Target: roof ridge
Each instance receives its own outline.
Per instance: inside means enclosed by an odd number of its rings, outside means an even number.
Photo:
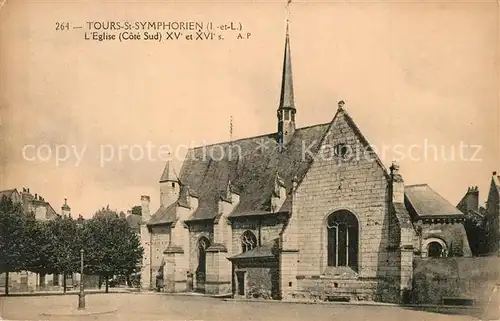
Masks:
[[[411,189],[405,192],[405,198],[409,203],[410,205],[415,211],[419,217],[436,216],[464,215],[463,212],[454,205],[447,199],[428,184],[412,185],[412,187],[425,187],[425,189]],[[425,199],[426,205],[422,209],[422,199]],[[441,204],[436,208],[435,204]]]
[[[277,132],[272,132],[270,133],[253,136],[246,137],[233,140],[217,142],[218,143],[213,143],[205,145],[201,145],[192,147],[189,148],[188,151],[195,150],[201,148],[214,146],[226,144],[233,143],[240,141],[253,139],[263,137],[265,137],[277,134]],[[326,123],[321,123],[302,127],[295,129],[295,132],[302,130],[307,129],[314,127],[318,127],[327,125],[331,124],[328,122]]]
[[[375,156],[375,160],[383,170],[386,177],[387,179],[391,178],[388,171],[376,152],[372,148],[370,143],[366,137],[364,135],[356,124],[353,119],[344,108],[339,109],[342,111],[344,115],[347,119],[349,124],[353,127],[354,132],[358,135],[363,144],[365,144],[368,148],[368,150],[372,152]]]
[[[403,186],[406,188],[407,187],[417,187],[417,186],[419,187],[424,186],[428,186],[430,187],[428,183],[421,183],[419,184],[415,184],[407,185]]]

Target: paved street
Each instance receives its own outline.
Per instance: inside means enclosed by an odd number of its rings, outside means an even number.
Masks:
[[[95,294],[87,296],[87,306],[96,310],[117,309],[115,313],[106,315],[70,317],[52,316],[42,316],[43,312],[62,311],[66,308],[77,305],[78,296],[6,297],[0,298],[0,315],[5,320],[142,320],[166,320],[170,321],[185,320],[205,320],[216,321],[225,320],[238,321],[255,320],[272,321],[277,320],[296,321],[300,320],[317,321],[325,320],[370,321],[418,321],[429,321],[434,320],[445,321],[476,320],[472,317],[447,315],[411,310],[398,307],[382,306],[358,306],[333,304],[329,305],[319,304],[315,305],[305,304],[225,301],[213,298],[189,296],[174,296],[158,294]]]

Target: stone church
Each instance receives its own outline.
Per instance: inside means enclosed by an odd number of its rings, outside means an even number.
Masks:
[[[412,261],[415,256],[469,256],[470,250],[463,224],[465,215],[426,184],[405,186],[397,164],[386,168],[347,112],[343,102],[339,102],[335,116],[323,124],[299,128],[296,124],[300,109],[295,106],[289,33],[287,27],[284,52],[280,100],[277,110],[277,132],[223,143],[189,149],[178,176],[168,162],[160,179],[161,208],[149,210],[150,196],[141,196],[142,211],[141,238],[145,253],[141,276],[143,289],[153,288],[158,275],[163,276],[165,292],[197,291],[209,294],[271,299],[364,300],[399,302],[412,290]]]

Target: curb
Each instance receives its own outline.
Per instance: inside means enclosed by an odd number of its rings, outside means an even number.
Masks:
[[[75,311],[75,313],[54,313],[50,312],[46,313],[42,313],[39,315],[44,316],[87,316],[98,315],[109,314],[117,312],[117,309],[113,309],[115,310],[98,311],[94,312],[87,312],[83,311],[79,312],[79,310]]]
[[[222,301],[235,302],[254,302],[282,304],[293,304],[324,305],[333,305],[360,306],[392,307],[407,308],[423,310],[426,309],[449,310],[477,311],[481,311],[481,307],[467,306],[436,305],[426,305],[404,304],[386,303],[369,301],[365,302],[361,301],[357,302],[344,302],[304,301],[282,300],[269,300],[247,299],[227,299],[227,298]]]
[[[269,300],[247,299],[227,299],[227,298],[222,301],[235,302],[258,302],[265,303],[288,304],[294,304],[317,305],[336,305],[359,306],[377,306],[398,307],[402,307],[402,305],[389,303],[375,302],[335,302],[313,301],[304,301],[282,300]]]
[[[75,295],[79,295],[79,292],[75,292],[71,291],[73,292],[65,292],[67,293],[59,292],[39,292],[17,293],[11,293],[7,295],[3,294],[5,293],[0,294],[0,297],[8,298],[11,297],[21,297],[44,296],[56,296]],[[103,291],[95,290],[90,290],[83,292],[86,294],[84,295],[101,294],[121,294],[136,293],[138,292],[132,291],[110,291],[107,293]]]

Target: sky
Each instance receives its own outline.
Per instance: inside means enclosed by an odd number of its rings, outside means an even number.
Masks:
[[[270,133],[276,130],[285,31],[286,1],[262,2],[196,2],[182,3],[163,1],[128,2],[124,1],[41,1],[7,0],[0,13],[0,189],[25,188],[44,197],[58,212],[66,197],[73,213],[88,217],[103,206],[125,211],[140,203],[140,195],[150,195],[152,211],[159,207],[159,181],[165,162],[165,148],[170,148],[175,168],[179,171],[187,147]],[[498,6],[496,1],[460,2],[361,1],[353,2],[294,2],[290,6],[290,34],[297,126],[302,127],[332,121],[339,100],[344,100],[346,109],[388,168],[395,157],[394,147],[398,145],[405,155],[398,160],[405,185],[427,183],[456,206],[469,186],[479,186],[481,201],[485,201],[493,170],[500,172],[500,146],[498,90]],[[237,32],[226,31],[221,41],[86,41],[87,21],[200,21],[217,25],[233,23],[252,35],[247,39],[237,39]],[[55,30],[58,24],[70,24],[70,30]]]

